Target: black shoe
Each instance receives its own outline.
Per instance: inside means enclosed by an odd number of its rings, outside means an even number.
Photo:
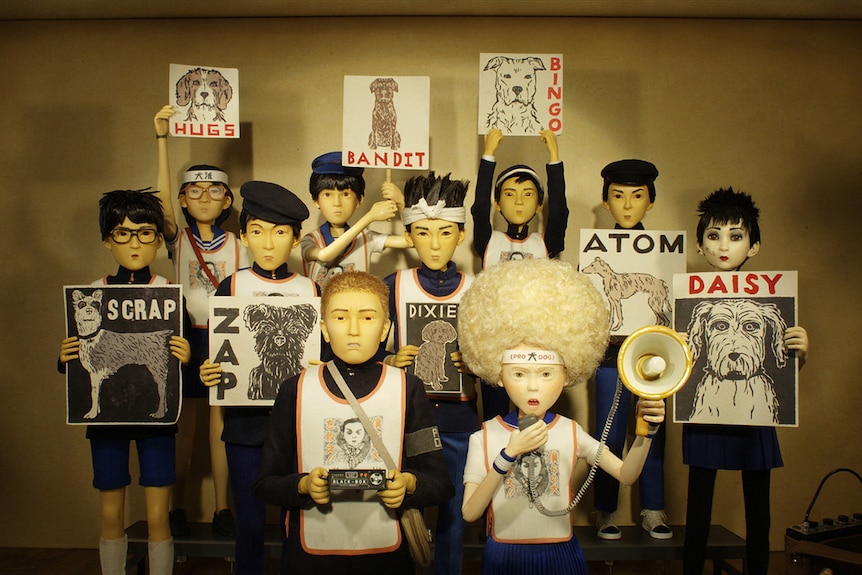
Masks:
[[[216,535],[226,537],[235,538],[235,522],[230,509],[222,509],[214,514],[212,525],[213,527],[213,534]]]
[[[186,513],[183,509],[176,509],[169,512],[169,522],[171,535],[175,537],[183,537],[191,535],[191,530],[188,524]]]

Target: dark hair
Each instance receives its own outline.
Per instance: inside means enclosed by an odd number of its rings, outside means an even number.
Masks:
[[[713,192],[699,203],[698,208],[699,219],[697,227],[697,244],[702,244],[706,228],[712,223],[720,225],[740,223],[748,234],[751,245],[761,242],[759,223],[759,211],[750,195],[743,192],[735,192],[731,186],[727,189],[719,189]]]
[[[469,183],[467,180],[450,180],[451,173],[439,178],[433,171],[426,176],[417,176],[410,179],[404,185],[405,207],[411,207],[424,198],[429,205],[434,205],[443,199],[445,207],[463,207]],[[464,223],[458,223],[459,231],[464,229]],[[411,227],[409,223],[405,228],[409,232]]]
[[[225,186],[226,190],[226,195],[231,198],[231,204],[227,209],[223,209],[215,221],[215,225],[217,226],[224,222],[229,217],[234,204],[234,196],[229,186],[226,182],[214,182]],[[219,167],[203,164],[191,166],[187,171],[210,170],[223,171]],[[195,224],[195,220],[184,206],[182,209],[186,222],[190,226]],[[184,195],[187,187],[194,182],[186,182],[179,188],[178,196]]]
[[[148,192],[149,188],[141,190],[115,190],[104,194],[99,202],[99,221],[102,240],[106,240],[110,236],[112,231],[127,218],[131,221],[138,224],[154,224],[159,234],[163,234],[164,228],[164,217],[161,202],[154,192]]]
[[[310,177],[309,184],[309,189],[312,199],[316,202],[321,191],[330,189],[341,190],[351,189],[360,200],[364,197],[365,187],[365,181],[362,175],[330,174],[318,174],[313,172]]]
[[[608,202],[609,188],[612,183],[616,183],[606,178],[603,181],[602,198],[603,202]],[[650,203],[654,203],[656,195],[656,190],[654,182],[648,182],[644,184],[641,184],[647,186],[650,202]],[[633,186],[637,186],[640,184],[622,184],[615,182],[621,185]]]
[[[240,211],[239,221],[241,234],[246,232],[248,222],[253,219],[260,219],[244,208]],[[294,238],[300,238],[301,230],[301,222],[296,222],[289,224],[292,227]]]

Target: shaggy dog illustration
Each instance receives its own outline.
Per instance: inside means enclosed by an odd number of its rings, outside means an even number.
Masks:
[[[370,90],[374,96],[374,103],[372,113],[372,127],[368,140],[369,148],[387,147],[393,150],[399,150],[401,143],[401,134],[396,130],[397,120],[397,114],[394,104],[394,95],[398,90],[398,83],[392,78],[377,78],[370,85]]]
[[[597,274],[602,278],[604,292],[607,298],[610,309],[609,319],[611,332],[621,328],[623,324],[622,301],[631,297],[638,293],[645,293],[648,298],[648,304],[655,316],[655,324],[663,326],[670,326],[669,314],[671,310],[669,292],[666,281],[646,273],[616,273],[602,258],[596,257],[592,263],[582,270],[585,274]]]
[[[74,309],[74,317],[80,342],[79,357],[81,364],[90,375],[91,399],[91,409],[82,417],[93,420],[100,412],[100,393],[103,382],[123,367],[129,365],[140,365],[146,367],[156,384],[159,401],[157,410],[149,414],[154,419],[164,418],[166,410],[166,392],[169,363],[171,358],[169,340],[173,334],[171,330],[162,330],[146,333],[122,333],[101,329],[103,290],[96,290],[90,295],[86,295],[80,290],[73,290],[72,295],[72,302]]]
[[[218,70],[201,68],[198,67],[190,70],[177,81],[176,88],[176,101],[178,106],[186,109],[184,121],[225,122],[224,112],[233,96],[233,89],[227,79]]]
[[[419,351],[415,359],[414,374],[435,391],[443,390],[443,383],[449,379],[445,374],[445,369],[447,357],[446,350],[446,344],[453,342],[457,339],[457,330],[449,323],[442,320],[436,320],[425,325],[422,331],[423,344],[419,347]]]
[[[265,304],[254,304],[246,307],[243,313],[244,321],[247,328],[254,336],[255,343],[254,349],[260,360],[259,364],[250,370],[249,377],[248,396],[249,400],[275,399],[280,385],[286,379],[300,372],[303,367],[301,363],[306,341],[311,333],[317,320],[317,312],[311,304],[301,304],[289,307],[283,307]]]
[[[724,300],[706,300],[696,304],[687,330],[694,363],[705,353],[706,361],[703,377],[697,384],[690,419],[702,422],[720,422],[722,416],[729,413],[740,414],[753,421],[778,423],[778,402],[772,378],[765,372],[766,342],[771,330],[770,348],[778,369],[786,365],[787,353],[783,340],[786,324],[777,306],[748,299],[728,299]]]
[[[486,119],[486,127],[491,128],[498,128],[504,133],[538,133],[541,129],[535,106],[536,82],[536,70],[547,70],[541,58],[533,57],[515,59],[510,57],[498,56],[489,60],[483,69],[486,71],[493,70],[495,74],[495,87],[496,99]]]

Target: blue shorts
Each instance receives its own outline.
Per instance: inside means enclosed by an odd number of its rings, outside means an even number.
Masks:
[[[100,490],[113,490],[123,488],[132,482],[129,471],[130,439],[90,439],[94,475],[93,486]],[[140,470],[139,485],[147,487],[157,487],[173,485],[176,481],[175,450],[175,436],[172,434],[135,440],[138,456]]]
[[[209,397],[209,388],[205,386],[200,379],[199,366],[209,357],[208,340],[208,330],[205,328],[192,328],[187,335],[188,340],[191,348],[191,358],[188,365],[182,367],[182,396],[185,398],[205,398]]]

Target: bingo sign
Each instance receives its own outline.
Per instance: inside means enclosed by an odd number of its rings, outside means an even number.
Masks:
[[[224,138],[240,138],[239,109],[239,82],[238,69],[176,64],[170,64],[170,75],[169,100],[176,112],[170,121],[170,134],[175,137]]]
[[[563,54],[513,54],[481,53],[479,65],[479,101],[478,134],[486,134],[490,129],[497,128],[505,135],[523,136],[538,135],[543,129],[549,129],[560,135],[563,130]]]

